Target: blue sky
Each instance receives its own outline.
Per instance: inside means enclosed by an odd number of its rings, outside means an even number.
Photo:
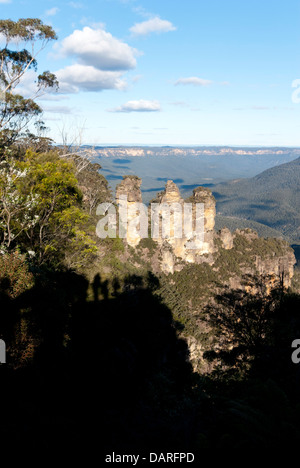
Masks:
[[[59,143],[62,131],[72,134],[80,131],[84,143],[94,144],[179,145],[225,145],[300,146],[300,102],[292,97],[292,82],[300,78],[300,0],[262,0],[99,0],[75,1],[0,0],[1,19],[17,19],[23,17],[37,17],[52,25],[58,35],[58,41],[49,45],[38,57],[40,72],[46,69],[56,73],[60,82],[60,91],[55,95],[43,96],[39,102],[44,110],[44,120],[50,129],[49,135]],[[30,96],[34,77],[31,73],[21,84],[22,93]]]

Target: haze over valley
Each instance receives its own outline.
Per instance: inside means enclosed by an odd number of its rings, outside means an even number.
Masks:
[[[156,192],[162,190],[167,180],[171,179],[178,185],[183,196],[189,196],[194,188],[200,185],[209,187],[229,180],[254,176],[267,169],[296,159],[300,154],[300,148],[287,148],[213,147],[126,147],[96,147],[97,156],[95,160],[100,163],[102,167],[101,171],[108,181],[113,190],[124,175],[136,175],[142,179],[141,189],[144,203],[148,203]]]
[[[216,198],[217,203],[216,230],[226,226],[233,229],[250,227],[263,236],[282,237],[294,243],[300,242],[299,224],[300,202],[299,198],[300,188],[300,149],[296,148],[208,147],[120,147],[95,147],[97,154],[96,160],[101,164],[101,172],[106,178],[113,191],[125,175],[136,175],[142,179],[141,187],[143,202],[147,204],[155,197],[156,193],[163,190],[167,181],[172,180],[177,184],[183,197],[188,198],[197,186],[209,187]]]

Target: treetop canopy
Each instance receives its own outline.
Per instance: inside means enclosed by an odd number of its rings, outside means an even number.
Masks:
[[[48,25],[44,25],[40,19],[36,18],[27,18],[21,19],[15,22],[9,19],[7,20],[0,20],[0,35],[4,36],[7,44],[15,39],[19,39],[23,41],[28,42],[38,40],[46,41],[51,40],[56,40],[57,36],[55,32],[52,27]]]

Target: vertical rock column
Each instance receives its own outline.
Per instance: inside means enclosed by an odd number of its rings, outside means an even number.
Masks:
[[[142,203],[142,196],[140,188],[142,182],[141,179],[136,176],[123,176],[123,180],[117,185],[116,190],[116,202],[119,208],[119,216],[121,211],[126,213],[126,221],[128,229],[126,230],[126,234],[125,238],[130,246],[134,247],[138,245],[141,239],[140,232],[140,227],[139,222],[136,226],[136,230],[134,227],[136,219],[140,212],[136,208],[136,203]]]
[[[165,186],[165,190],[159,193],[154,201],[156,203],[170,205],[171,210],[170,223],[170,232],[169,236],[164,238],[162,235],[162,230],[160,225],[159,232],[158,242],[162,247],[162,251],[166,250],[166,244],[171,247],[175,256],[185,261],[192,263],[198,261],[200,256],[214,252],[214,234],[215,216],[216,212],[215,207],[215,200],[210,190],[202,187],[195,188],[192,195],[186,202],[191,205],[190,220],[184,218],[189,214],[185,210],[185,201],[181,197],[179,189],[173,181],[169,180]],[[179,237],[180,228],[175,237],[176,222],[181,224],[182,235]],[[181,220],[177,216],[177,222],[172,211],[176,211],[181,213]],[[200,207],[197,211],[197,203],[204,204]],[[163,221],[161,216],[159,222]]]
[[[175,230],[179,228],[175,223],[180,223],[179,229],[182,228],[182,219],[178,219],[177,215],[179,212],[179,218],[182,217],[184,200],[181,197],[180,192],[177,186],[173,181],[169,180],[165,186],[165,190],[157,194],[157,198],[151,202],[153,203],[160,204],[170,208],[169,212],[171,217],[166,216],[166,212],[160,211],[158,219],[156,219],[156,224],[159,223],[158,230],[159,236],[154,239],[162,246],[163,244],[171,246],[176,257],[184,257],[184,241],[183,231],[181,237],[175,236]],[[165,227],[165,231],[163,234],[163,225]],[[153,212],[152,214],[152,222],[153,220]],[[177,213],[174,216],[174,211]]]
[[[194,212],[195,212],[197,203],[202,203],[204,206],[203,218],[204,230],[203,242],[200,243],[199,248],[195,250],[195,255],[200,255],[213,253],[215,249],[214,244],[214,231],[216,211],[216,204],[215,199],[212,193],[208,188],[204,187],[198,187],[193,190],[193,195],[188,201],[193,203]]]

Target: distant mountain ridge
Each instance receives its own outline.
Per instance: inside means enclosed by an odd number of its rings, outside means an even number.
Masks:
[[[189,197],[196,186],[213,186],[233,179],[254,177],[267,169],[292,161],[300,156],[300,148],[246,148],[218,147],[214,146],[210,147],[133,147],[118,146],[114,147],[95,147],[94,160],[101,165],[101,170],[109,182],[113,191],[124,175],[138,175],[143,181],[141,188],[144,202],[148,203],[152,197],[152,192],[161,191],[165,182],[169,179],[177,182],[184,197]],[[243,154],[248,152],[252,154]]]
[[[264,224],[279,231],[293,242],[300,242],[300,157],[292,161],[276,166],[266,170],[252,178],[246,179],[239,179],[217,185],[212,189],[217,202],[217,212],[223,216],[231,216],[254,221]]]
[[[204,155],[225,155],[229,154],[244,155],[263,155],[268,154],[281,155],[294,154],[295,157],[300,156],[300,148],[274,147],[241,147],[219,146],[204,146],[184,147],[180,146],[176,147],[166,146],[157,147],[137,146],[96,146],[95,149],[100,157],[116,157],[120,158],[125,157],[143,157],[156,155],[163,156],[172,156],[176,155],[180,156],[191,155],[199,156]]]

